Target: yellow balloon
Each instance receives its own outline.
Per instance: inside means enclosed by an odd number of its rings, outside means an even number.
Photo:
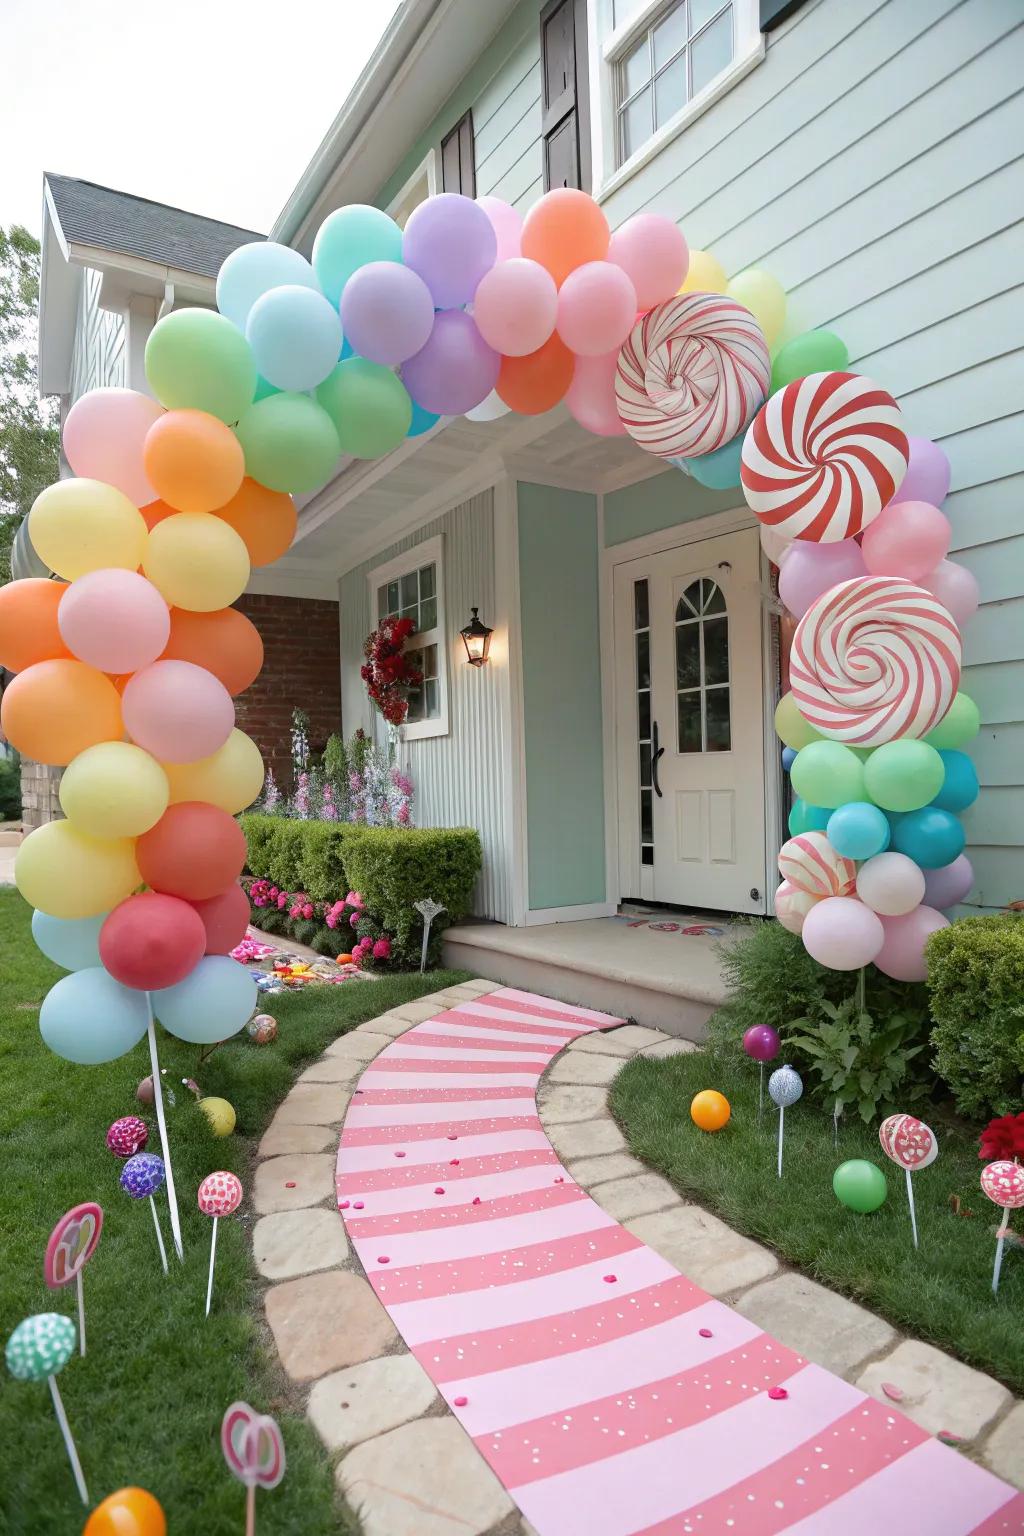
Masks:
[[[214,1136],[220,1138],[230,1135],[235,1128],[236,1116],[233,1106],[225,1099],[218,1097],[207,1097],[200,1100],[200,1107],[208,1120]]]
[[[36,498],[29,515],[28,526],[31,543],[42,561],[55,573],[69,581],[97,569],[112,568],[136,570],[142,561],[148,537],[147,525],[138,509],[121,491],[102,482],[84,478],[68,478],[52,484]]]
[[[686,279],[679,291],[680,294],[696,291],[722,293],[726,292],[727,280],[726,273],[716,258],[707,251],[699,250],[691,250]]]
[[[20,892],[32,906],[52,916],[67,919],[97,916],[115,907],[143,883],[136,863],[134,842],[128,839],[100,840],[81,833],[67,821],[54,821],[37,828],[22,842],[15,860],[15,881]]]
[[[65,814],[77,831],[102,839],[137,837],[152,828],[164,813],[169,802],[170,789],[164,768],[149,754],[134,744],[111,741],[90,747],[76,756],[64,772],[59,789],[60,802]]]
[[[250,566],[247,548],[239,534],[225,521],[210,513],[180,513],[157,523],[150,535],[143,564],[145,574],[171,606],[195,612],[211,612],[228,607],[239,597],[249,580]]]
[[[740,273],[730,281],[726,291],[731,297],[751,311],[761,328],[769,348],[773,348],[780,337],[784,328],[786,311],[786,298],[784,290],[776,278],[762,269],[754,268]]]
[[[170,788],[170,804],[188,801],[206,801],[233,815],[247,808],[257,799],[262,791],[265,775],[263,759],[256,745],[248,735],[235,727],[221,748],[209,757],[185,764],[163,764]]]
[[[798,751],[812,742],[822,740],[821,734],[801,714],[791,692],[787,692],[780,699],[775,712],[775,731],[786,746]]]

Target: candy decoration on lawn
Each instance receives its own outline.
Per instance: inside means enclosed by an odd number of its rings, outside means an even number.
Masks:
[[[784,1110],[798,1102],[803,1093],[803,1084],[800,1075],[787,1063],[771,1074],[768,1085],[769,1096],[779,1110],[779,1116],[777,1146],[777,1177],[782,1178],[784,1126]]]
[[[97,1247],[103,1226],[103,1209],[94,1202],[84,1202],[72,1208],[58,1221],[49,1238],[44,1257],[44,1279],[49,1289],[58,1289],[74,1282],[76,1287],[79,1321],[80,1354],[84,1356],[86,1352],[86,1337],[82,1270]]]
[[[915,1206],[911,1174],[929,1166],[938,1156],[938,1143],[934,1132],[923,1122],[911,1115],[903,1113],[888,1116],[879,1127],[879,1141],[886,1155],[905,1171],[908,1203],[911,1218],[913,1242],[915,1249],[919,1246]]]
[[[865,1159],[851,1159],[840,1165],[835,1171],[833,1178],[833,1189],[838,1200],[850,1210],[863,1214],[869,1214],[881,1207],[887,1197],[887,1185],[884,1175],[877,1165]]]
[[[1003,1209],[1003,1219],[998,1232],[992,1284],[993,1295],[998,1292],[1006,1234],[1009,1230],[1010,1210],[1024,1208],[1024,1167],[1017,1163],[1003,1160],[989,1163],[983,1169],[980,1176],[981,1188],[988,1198]]]
[[[164,1273],[168,1272],[167,1257],[156,1205],[153,1196],[166,1181],[166,1166],[160,1155],[142,1152],[132,1156],[125,1164],[119,1179],[121,1188],[133,1199],[149,1198],[160,1258]]]
[[[148,1142],[149,1131],[145,1121],[138,1116],[128,1115],[120,1118],[111,1124],[106,1134],[106,1146],[116,1157],[126,1159],[145,1149]]]
[[[162,1507],[154,1496],[144,1489],[137,1487],[126,1487],[109,1495],[93,1511],[83,1529],[82,1536],[167,1536],[167,1524]]]
[[[759,1094],[758,1115],[759,1119],[763,1111],[765,1064],[776,1058],[781,1048],[781,1041],[775,1029],[767,1025],[756,1025],[749,1028],[743,1035],[743,1049],[750,1058],[759,1063]]]
[[[870,524],[892,498],[908,469],[909,446],[899,407],[890,394],[869,379],[849,372],[824,372],[794,380],[769,399],[748,429],[742,449],[741,478],[745,499],[762,523],[787,537],[819,542],[833,542],[854,537]]]
[[[5,1352],[7,1368],[16,1380],[31,1382],[47,1380],[54,1408],[82,1503],[88,1508],[89,1497],[76,1447],[68,1423],[56,1376],[75,1352],[76,1332],[74,1321],[62,1314],[46,1313],[27,1317],[18,1325],[8,1339]]]
[[[246,1488],[246,1536],[255,1536],[255,1494],[257,1486],[269,1491],[277,1486],[283,1478],[286,1467],[285,1451],[280,1427],[272,1417],[259,1414],[245,1402],[239,1401],[232,1404],[225,1413],[221,1428],[222,1453],[231,1472]]]
[[[239,1207],[243,1193],[242,1185],[233,1173],[226,1171],[217,1171],[208,1175],[201,1184],[198,1191],[198,1206],[203,1213],[213,1218],[205,1313],[209,1316],[212,1300],[218,1219],[231,1214]]]
[[[779,871],[789,885],[817,899],[826,897],[847,895],[855,888],[856,868],[854,862],[837,853],[824,832],[813,831],[800,834],[785,843],[778,856]]]
[[[270,1043],[278,1036],[278,1022],[269,1014],[262,1013],[254,1016],[247,1026],[247,1032],[256,1044],[265,1044]]]
[[[730,298],[719,294],[692,293],[663,302],[638,321],[620,350],[614,389],[619,417],[634,440],[644,449],[666,459],[701,456],[723,447],[743,431],[764,400],[769,388],[771,365],[763,333],[750,312]]]
[[[716,1090],[702,1090],[695,1095],[690,1105],[690,1114],[694,1124],[705,1132],[712,1133],[722,1129],[729,1121],[731,1110],[729,1102],[725,1096]]]

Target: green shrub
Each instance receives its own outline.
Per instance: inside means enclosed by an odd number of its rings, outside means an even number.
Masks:
[[[928,982],[934,1026],[931,1037],[935,1052],[935,1068],[952,1093],[959,1112],[974,1120],[1020,1111],[1024,1100],[1024,918],[1013,913],[960,919],[927,940]]]
[[[19,819],[22,811],[21,792],[20,763],[16,758],[0,757],[0,821],[11,821]]]
[[[879,1024],[871,1014],[858,1008],[856,997],[850,997],[838,1006],[825,1001],[820,1004],[825,1016],[819,1023],[804,1018],[793,1021],[786,1033],[786,1051],[808,1058],[812,1075],[811,1095],[824,1098],[837,1119],[848,1107],[855,1106],[866,1124],[924,1095],[929,1084],[911,1064],[926,1048],[920,1020],[896,1012]]]

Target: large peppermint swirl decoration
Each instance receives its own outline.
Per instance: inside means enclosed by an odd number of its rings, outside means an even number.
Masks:
[[[947,713],[958,687],[961,663],[961,642],[958,627],[949,612],[928,592],[903,578],[868,576],[840,583],[821,596],[805,613],[796,630],[790,660],[790,683],[794,699],[803,717],[824,735],[855,746],[872,747],[903,737],[920,738],[932,730]]]
[[[784,883],[816,899],[849,895],[855,887],[856,865],[853,861],[839,854],[824,832],[813,831],[792,837],[782,847],[778,856],[778,867]]]
[[[748,429],[742,450],[741,479],[746,500],[761,522],[786,537],[830,543],[855,536],[875,518],[894,495],[906,474],[909,447],[899,406],[890,394],[870,379],[847,372],[815,373],[792,382],[769,399]]]
[[[644,449],[664,458],[701,456],[722,446],[742,432],[762,404],[770,385],[770,360],[763,333],[749,310],[724,295],[696,292],[658,304],[636,324],[619,353],[615,386],[618,413],[629,434]]]

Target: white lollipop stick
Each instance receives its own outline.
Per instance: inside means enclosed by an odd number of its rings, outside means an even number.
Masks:
[[[165,1276],[168,1272],[168,1266],[166,1252],[156,1206],[153,1196],[149,1195],[149,1201],[152,1212],[161,1262]]]
[[[149,1018],[148,1037],[155,1105],[166,1176],[166,1186],[173,1241],[179,1260],[183,1261],[183,1245],[165,1116],[151,996],[147,991],[146,1000]]]
[[[218,1218],[214,1215],[211,1239],[209,1270],[205,1315],[209,1316],[211,1305],[214,1276],[214,1271]]]
[[[759,1073],[759,1095],[758,1118],[760,1119],[763,1111],[764,1095],[764,1063],[761,1061]]]
[[[74,1443],[55,1377],[51,1373],[48,1380],[55,1412],[75,1478],[78,1492],[84,1506],[88,1508],[90,1501],[75,1443]]]
[[[1003,1221],[997,1234],[997,1244],[994,1265],[992,1287],[993,1294],[997,1295],[1001,1271],[1005,1240],[1005,1236],[1009,1222],[1009,1208],[1003,1207]]]
[[[912,1226],[913,1242],[915,1249],[919,1247],[918,1240],[918,1234],[912,1180],[910,1169],[905,1169],[908,1200]]]
[[[246,1525],[245,1536],[255,1536],[255,1502],[256,1488],[255,1484],[249,1484],[247,1488],[246,1505]]]
[[[79,1320],[80,1355],[84,1357],[86,1353],[86,1340],[83,1281],[82,1270],[79,1269],[76,1276],[76,1284]]]
[[[779,1114],[778,1139],[778,1151],[777,1162],[778,1176],[781,1180],[783,1167],[783,1146],[784,1124],[784,1107],[780,1105]]]

